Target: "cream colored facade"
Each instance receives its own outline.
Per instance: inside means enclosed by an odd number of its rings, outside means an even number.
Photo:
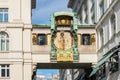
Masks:
[[[4,0],[0,0],[0,20],[1,18],[0,25],[0,33],[2,37],[0,37],[1,39],[1,44],[0,42],[1,47],[0,54],[0,74],[0,80],[31,80],[32,72],[32,67],[33,69],[32,62],[32,55],[31,38],[31,31],[32,27],[31,20],[31,14],[32,8],[35,8],[35,0]],[[7,37],[8,45],[4,39],[2,43],[3,36],[4,37],[5,37],[4,34],[7,34],[8,39]],[[7,45],[8,49],[4,49]],[[3,18],[8,21],[6,21],[2,20]],[[5,15],[6,11],[8,16]],[[8,68],[8,70],[6,69]],[[7,65],[7,68],[6,67]]]

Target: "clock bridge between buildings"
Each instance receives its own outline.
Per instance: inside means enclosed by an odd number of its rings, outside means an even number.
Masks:
[[[76,14],[72,12],[66,12],[62,11],[64,12],[56,12],[51,15],[51,24],[49,25],[46,24],[42,25],[33,25],[32,34],[32,55],[33,65],[36,66],[36,69],[78,69],[83,68],[90,71],[96,62],[97,58],[96,49],[95,29],[94,25],[79,24],[77,18],[77,14]]]

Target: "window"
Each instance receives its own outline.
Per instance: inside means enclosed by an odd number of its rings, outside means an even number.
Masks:
[[[82,23],[82,16],[80,14],[80,18],[78,19],[80,19],[80,23]]]
[[[102,16],[104,13],[104,0],[102,0],[102,2],[100,4],[100,15]]]
[[[96,37],[95,33],[91,34],[78,34],[78,45],[82,45],[80,44],[85,45],[96,45]]]
[[[92,18],[91,16],[92,22],[92,24],[95,24],[95,14],[93,12]]]
[[[86,15],[85,22],[87,25],[88,21],[88,15]]]
[[[0,77],[5,77],[5,78],[10,76],[10,72],[9,65],[0,65]]]
[[[95,13],[94,2],[93,2],[91,10],[91,21],[93,25],[95,22]]]
[[[9,49],[9,37],[7,33],[5,32],[0,32],[0,51],[8,51]]]
[[[103,33],[103,29],[101,27],[100,32],[100,47],[102,47],[104,43],[104,38]]]
[[[110,23],[111,27],[110,30],[111,28],[110,33],[111,37],[114,36],[114,35],[116,31],[116,21],[115,14],[113,14],[110,19],[110,21],[111,25]]]
[[[32,44],[35,45],[46,45],[46,44],[50,45],[50,35],[46,36],[46,34],[39,34],[33,33],[32,36]],[[49,40],[47,42],[47,38],[49,38]]]
[[[83,34],[82,37],[82,44],[85,45],[90,45],[91,43],[91,39],[90,34]]]
[[[82,17],[83,19],[82,15],[82,11],[79,11],[78,15],[79,13],[78,18],[78,19],[80,22],[81,24],[82,22]],[[81,9],[81,8],[80,7],[80,9]]]
[[[46,43],[46,35],[44,34],[38,34],[37,37],[37,44],[40,45],[45,45]]]
[[[8,9],[0,9],[0,22],[8,22]]]
[[[87,25],[88,21],[88,17],[87,6],[85,6],[85,22]],[[86,3],[86,5],[87,5],[87,4]]]
[[[94,10],[95,5],[95,1],[93,0],[91,0],[92,5],[91,8],[91,12],[95,11]]]

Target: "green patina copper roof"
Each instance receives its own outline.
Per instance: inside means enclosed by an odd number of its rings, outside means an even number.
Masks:
[[[33,27],[50,27],[50,24],[33,24]],[[87,26],[85,27],[91,26],[95,26],[95,24],[79,24],[78,27],[83,26]]]
[[[91,27],[91,28],[94,27],[95,29],[96,24],[82,24],[78,23],[78,27],[84,28]]]
[[[50,24],[32,24],[34,28],[35,27],[50,27]]]

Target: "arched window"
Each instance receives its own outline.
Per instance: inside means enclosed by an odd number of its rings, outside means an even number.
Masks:
[[[8,51],[9,49],[9,37],[7,33],[2,31],[1,33],[0,31],[0,51]]]
[[[104,39],[103,28],[101,28],[100,31],[100,43],[99,44],[101,48],[104,44]]]
[[[112,14],[111,18],[110,19],[110,39],[113,35],[114,37],[114,35],[116,31],[116,21],[115,14]]]

